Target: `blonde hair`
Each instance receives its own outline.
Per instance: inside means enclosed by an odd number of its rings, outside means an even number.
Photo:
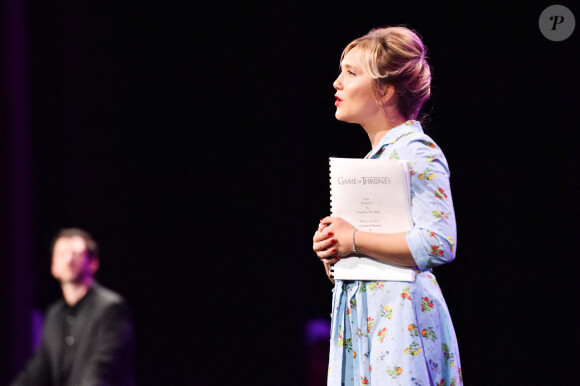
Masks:
[[[376,82],[377,90],[387,84],[393,85],[396,91],[397,105],[399,112],[407,119],[416,119],[421,107],[430,96],[431,70],[426,58],[427,49],[416,32],[405,27],[386,27],[373,29],[365,35],[349,43],[344,50],[341,57],[341,61],[347,53],[356,47],[363,71]]]

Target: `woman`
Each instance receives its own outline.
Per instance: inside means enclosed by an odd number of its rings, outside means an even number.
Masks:
[[[321,220],[313,239],[313,249],[324,264],[328,275],[331,266],[342,257],[357,253],[416,269],[415,282],[374,281],[335,281],[333,298],[331,344],[328,378],[328,385],[354,384],[451,385],[463,384],[457,342],[447,306],[432,271],[433,267],[453,261],[455,254],[456,227],[449,182],[449,170],[443,153],[431,138],[424,134],[417,117],[420,109],[430,95],[431,72],[426,59],[426,48],[415,32],[403,27],[388,27],[374,30],[347,45],[342,54],[339,76],[334,83],[336,102],[336,118],[343,121],[360,124],[368,134],[373,148],[365,158],[405,159],[410,165],[413,229],[405,233],[385,234],[361,232],[341,218],[327,217]]]

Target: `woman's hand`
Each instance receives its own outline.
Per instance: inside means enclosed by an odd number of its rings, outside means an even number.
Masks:
[[[335,263],[342,257],[355,253],[353,249],[353,233],[355,228],[349,223],[343,219],[338,217],[326,217],[320,221],[318,229],[314,235],[313,240],[313,249],[325,265],[327,273],[331,266]],[[391,233],[388,234],[360,231],[356,233],[356,243],[357,253],[398,265],[412,267],[417,265],[411,253],[405,237],[405,232]]]
[[[345,256],[353,253],[352,246],[352,235],[354,228],[351,224],[339,217],[326,217],[320,221],[318,229],[314,235],[313,240],[313,249],[321,260],[328,264],[333,264],[340,259],[340,256]]]

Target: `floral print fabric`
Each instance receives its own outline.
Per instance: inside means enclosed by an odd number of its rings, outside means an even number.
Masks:
[[[415,225],[405,236],[417,266],[417,273],[415,282],[365,281],[345,281],[337,280],[333,292],[331,343],[327,385],[459,385],[463,384],[457,341],[451,319],[441,291],[431,268],[452,261],[455,256],[456,227],[449,183],[449,170],[444,156],[433,140],[424,134],[419,123],[415,121],[408,122],[390,130],[376,148],[369,153],[366,158],[395,158],[409,161],[411,177],[412,214]]]

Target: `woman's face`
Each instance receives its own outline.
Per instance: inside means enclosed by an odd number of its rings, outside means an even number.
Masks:
[[[337,90],[335,94],[336,118],[339,120],[351,123],[357,123],[363,126],[373,121],[377,117],[380,110],[376,101],[375,82],[363,72],[355,47],[346,54],[341,63],[341,71],[338,77],[333,84],[334,88]]]

